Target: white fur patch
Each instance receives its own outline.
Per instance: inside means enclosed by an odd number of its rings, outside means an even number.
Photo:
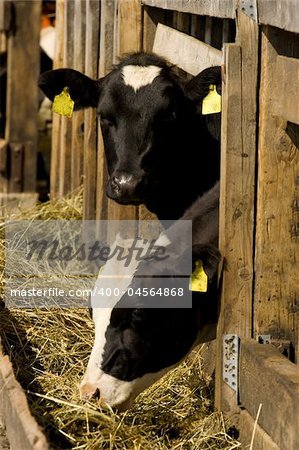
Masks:
[[[125,85],[130,86],[134,89],[135,93],[139,88],[151,84],[156,77],[160,75],[161,68],[153,65],[146,66],[132,65],[125,65],[122,70],[122,75]]]

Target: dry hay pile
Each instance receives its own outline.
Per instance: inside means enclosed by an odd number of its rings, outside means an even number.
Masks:
[[[240,444],[227,434],[222,415],[213,412],[207,393],[208,380],[201,371],[200,357],[198,352],[139,396],[134,407],[130,411],[118,415],[108,407],[100,407],[93,403],[79,401],[78,385],[86,367],[93,340],[93,326],[87,310],[65,309],[41,309],[13,310],[1,309],[0,314],[0,328],[4,346],[14,365],[17,378],[27,392],[30,408],[51,442],[51,448],[64,449],[74,448],[88,450],[102,449],[119,450],[145,450],[180,449],[184,450],[229,449],[240,448]],[[43,219],[80,219],[82,215],[82,191],[74,195],[62,200],[42,205],[23,213],[19,217],[26,220]],[[1,246],[1,265],[3,269],[3,240]]]

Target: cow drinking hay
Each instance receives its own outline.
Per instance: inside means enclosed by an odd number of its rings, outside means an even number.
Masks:
[[[146,309],[136,303],[137,308],[115,308],[105,311],[98,309],[93,312],[96,330],[95,343],[86,374],[81,385],[81,395],[88,398],[95,394],[111,405],[123,409],[128,409],[136,395],[181,361],[195,344],[212,338],[216,319],[215,311],[216,287],[215,275],[219,258],[217,250],[219,185],[213,187],[219,178],[219,146],[217,131],[218,114],[209,122],[200,114],[202,101],[208,93],[210,84],[220,86],[220,69],[216,67],[207,69],[188,82],[182,82],[164,60],[153,54],[140,53],[127,56],[108,76],[98,80],[92,80],[79,72],[69,69],[60,69],[44,73],[40,79],[40,87],[52,101],[66,86],[77,108],[95,107],[99,116],[104,140],[109,179],[106,192],[110,198],[122,204],[143,204],[161,220],[193,219],[193,254],[201,261],[210,281],[206,294],[193,294],[193,309]],[[132,283],[138,283],[138,268],[134,267],[131,276]],[[170,238],[169,247],[175,245]],[[125,296],[118,300],[124,303]],[[204,299],[198,301],[198,295]]]

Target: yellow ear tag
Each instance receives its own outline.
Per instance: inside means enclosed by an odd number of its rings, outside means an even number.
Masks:
[[[203,266],[202,261],[198,260],[195,264],[196,267],[190,278],[189,289],[192,291],[203,292],[207,292],[208,280],[208,278],[203,268]]]
[[[217,113],[221,112],[221,97],[218,93],[216,89],[216,85],[210,85],[209,88],[209,92],[207,96],[203,99],[202,106],[202,114],[205,115]]]
[[[72,100],[67,87],[64,87],[63,91],[58,95],[55,96],[54,101],[52,107],[53,112],[54,112],[67,117],[71,119],[74,107],[74,101]]]

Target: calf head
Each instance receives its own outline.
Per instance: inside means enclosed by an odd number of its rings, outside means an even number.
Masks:
[[[204,122],[198,118],[202,100],[208,93],[210,84],[216,84],[220,90],[221,77],[219,66],[207,69],[187,83],[182,82],[164,60],[154,54],[138,53],[127,57],[108,75],[98,80],[93,80],[75,70],[62,69],[46,72],[40,76],[39,86],[51,100],[67,86],[77,109],[95,107],[99,116],[103,136],[109,176],[107,195],[119,203],[126,204],[136,204],[145,203],[148,208],[158,213],[160,201],[165,202],[178,187],[184,185],[186,194],[193,177],[198,179],[190,190],[194,197],[189,202],[193,200],[201,193],[206,190],[217,180],[218,168],[212,166],[209,177],[213,179],[199,191],[200,165],[205,166],[203,153],[196,149],[195,156],[193,151],[195,143],[198,148],[205,140]],[[211,144],[207,142],[204,151],[211,151]],[[181,215],[186,205],[177,214],[177,218]],[[193,172],[193,166],[197,167],[197,172]]]

